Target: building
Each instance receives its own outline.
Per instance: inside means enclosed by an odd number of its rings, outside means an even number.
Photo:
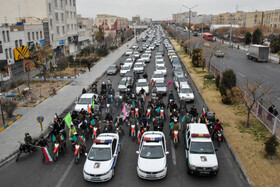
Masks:
[[[139,15],[134,16],[132,18],[132,22],[138,24],[140,24],[141,20]]]
[[[189,22],[189,16],[190,18],[189,13],[190,12],[184,12],[182,13],[172,14],[172,20],[175,20],[177,22]],[[197,17],[197,12],[191,12],[191,21],[193,17]]]
[[[191,18],[191,23],[194,24],[203,24],[201,23],[206,24],[211,24],[212,22],[212,15],[211,15],[201,14],[203,15],[198,15]]]
[[[251,28],[249,27],[253,27],[263,25],[263,16],[264,12],[260,11],[256,11],[254,12],[250,12],[246,13],[245,26],[246,27]]]
[[[152,18],[144,18],[143,22],[144,21],[147,25],[148,24],[152,23]]]
[[[212,24],[223,24],[221,25],[235,24],[240,26],[243,27],[245,26],[246,14],[246,13],[242,11],[238,11],[235,13],[229,13],[229,12],[216,15],[215,14],[212,18]]]
[[[97,28],[101,27],[104,31],[106,36],[110,34],[113,37],[115,37],[117,33],[126,30],[128,27],[128,19],[112,15],[104,14],[98,14],[94,21],[94,23]]]
[[[17,0],[10,0],[5,5],[0,7],[0,23],[7,23],[24,22],[26,23],[35,22],[34,18],[36,18],[43,21],[44,34],[46,43],[50,44],[54,50],[55,54],[55,57],[62,53],[66,55],[76,55],[76,44],[78,40],[76,13],[76,0],[30,0],[22,2]],[[15,7],[17,7],[18,13],[14,13]],[[13,12],[13,14],[10,13]]]
[[[276,10],[265,11],[263,15],[263,24],[271,29],[270,31],[273,32],[273,29],[280,29],[280,9],[276,9]]]
[[[90,18],[81,17],[81,15],[77,15],[78,33],[78,38],[77,49],[78,53],[80,51],[84,48],[91,44],[93,44],[93,28],[94,30],[93,24],[93,20],[94,19]]]

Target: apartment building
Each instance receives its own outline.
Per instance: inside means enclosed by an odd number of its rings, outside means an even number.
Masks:
[[[246,14],[246,13],[242,11],[239,11],[235,13],[229,13],[229,12],[216,15],[212,16],[212,24],[217,24],[226,25],[233,24],[241,26],[245,26]]]
[[[78,40],[77,24],[76,15],[76,0],[30,0],[22,2],[17,0],[10,0],[5,5],[0,7],[0,23],[14,23],[18,20],[30,21],[30,17],[35,17],[43,21],[44,32],[45,38],[46,43],[50,44],[54,50],[56,57],[63,52],[66,55],[76,55],[76,45],[75,45]],[[14,12],[17,12],[14,7],[18,7],[18,14]]]
[[[264,25],[270,28],[271,28],[271,32],[273,32],[273,29],[280,29],[280,9],[275,9],[277,10],[266,11],[264,12],[263,17],[263,21]]]
[[[245,26],[251,28],[249,27],[253,27],[263,25],[263,16],[264,12],[260,11],[256,11],[254,12],[250,12],[246,13],[245,24]]]
[[[189,22],[189,16],[190,18],[189,13],[190,12],[182,12],[184,13],[180,13],[172,14],[172,19],[176,21],[174,22]],[[197,17],[197,12],[191,12],[191,18],[192,16],[191,21],[193,17]]]
[[[77,15],[78,32],[78,36],[77,51],[80,51],[84,48],[91,44],[93,44],[93,20],[94,19],[90,18],[81,17],[81,15]]]
[[[126,30],[128,27],[128,19],[112,15],[104,14],[98,14],[94,21],[94,23],[97,28],[101,27],[104,31],[106,36],[110,34],[111,34],[112,37],[115,37],[116,33],[122,31]]]

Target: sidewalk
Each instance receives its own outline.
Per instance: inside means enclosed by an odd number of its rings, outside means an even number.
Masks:
[[[268,57],[271,61],[272,62],[278,64],[279,62],[280,55],[279,57],[278,55],[273,53],[269,53],[269,57]],[[244,51],[247,52],[249,48],[249,45],[240,44],[233,43],[233,47],[237,49],[238,45],[239,45],[239,49]],[[228,41],[222,40],[218,38],[216,38],[218,42],[224,41],[224,45],[225,44],[229,45],[230,42]]]
[[[49,98],[45,101],[39,105],[25,112],[21,119],[17,121],[11,126],[6,129],[0,133],[0,164],[11,156],[16,153],[19,147],[18,141],[23,142],[25,133],[29,132],[32,137],[38,137],[41,133],[40,126],[36,119],[40,115],[44,116],[43,128],[45,132],[49,125],[53,120],[55,113],[60,114],[73,103],[76,99],[81,93],[83,88],[84,88],[91,84],[94,80],[102,75],[106,71],[109,66],[113,64],[124,54],[127,49],[127,44],[130,48],[135,42],[135,38],[125,44],[103,59],[92,68],[90,72],[86,72],[74,80],[68,85],[64,87],[54,96]]]

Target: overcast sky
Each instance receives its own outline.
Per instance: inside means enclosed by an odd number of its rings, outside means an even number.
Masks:
[[[280,5],[279,0],[191,0],[193,1],[181,0],[77,0],[77,13],[82,15],[84,17],[90,17],[95,18],[97,14],[103,13],[108,14],[129,18],[131,21],[131,17],[136,15],[140,15],[141,19],[146,18],[151,18],[155,20],[171,19],[172,13],[178,13],[188,10],[181,5],[185,5],[191,7],[198,5],[198,6],[192,10],[196,11],[200,14],[216,14],[226,12],[235,12],[238,4],[238,10],[246,11],[263,10],[267,10],[280,9]]]

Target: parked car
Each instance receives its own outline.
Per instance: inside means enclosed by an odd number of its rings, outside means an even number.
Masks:
[[[132,54],[133,54],[133,50],[129,50],[125,52],[125,55],[128,56]]]
[[[118,70],[118,69],[117,65],[113,65],[109,66],[109,68],[107,70],[107,74],[110,75],[117,74]]]
[[[215,52],[215,56],[218,57],[224,57],[224,52],[223,52],[220,50],[219,50]]]

